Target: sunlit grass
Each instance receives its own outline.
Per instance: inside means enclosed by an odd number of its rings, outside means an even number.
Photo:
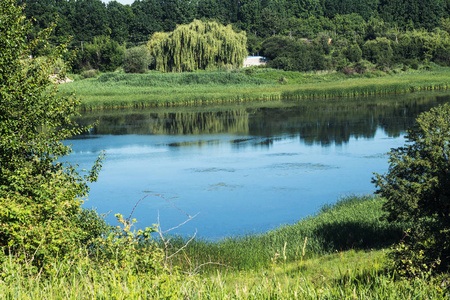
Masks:
[[[159,277],[152,274],[134,274],[129,269],[92,267],[87,267],[88,260],[74,265],[69,261],[61,261],[63,271],[70,267],[70,272],[60,272],[50,277],[36,276],[29,276],[21,269],[16,270],[10,277],[0,281],[0,298],[5,299],[448,299],[449,292],[440,286],[442,279],[438,277],[429,279],[422,278],[406,279],[397,278],[389,269],[385,250],[369,251],[361,251],[349,250],[305,260],[301,264],[297,262],[287,263],[280,259],[268,268],[245,271],[230,269],[205,274],[165,275]],[[6,263],[3,268],[8,267]]]
[[[152,72],[144,74],[107,73],[95,79],[86,79],[64,84],[59,87],[62,92],[70,92],[75,91],[82,102],[82,109],[158,106],[186,105],[208,103],[218,103],[283,99],[291,99],[364,96],[369,95],[402,93],[427,90],[447,89],[450,85],[450,68],[436,68],[430,71],[412,71],[389,75],[379,76],[372,78],[368,75],[349,76],[339,73],[310,73],[288,72],[277,70],[269,70],[250,73],[227,72],[167,73]],[[280,77],[284,77],[288,80],[286,84],[280,84]]]
[[[62,257],[51,265],[47,274],[37,273],[29,269],[26,264],[16,264],[12,257],[0,264],[0,299],[417,299],[446,299],[450,296],[448,288],[443,284],[446,275],[428,278],[420,277],[409,279],[401,279],[391,270],[388,255],[390,249],[388,244],[399,238],[399,228],[390,226],[380,220],[382,199],[374,197],[359,197],[353,196],[341,200],[337,204],[324,207],[317,215],[260,235],[230,238],[219,242],[210,242],[197,241],[194,247],[178,254],[178,259],[170,260],[166,272],[146,272],[136,273],[132,263],[126,264],[92,263],[92,258],[81,250],[78,258]],[[353,233],[354,242],[348,243],[348,233]]]
[[[321,255],[352,249],[375,249],[389,246],[401,239],[406,224],[390,224],[385,221],[381,221],[382,212],[381,208],[383,200],[378,197],[368,196],[351,196],[342,199],[335,204],[324,207],[317,215],[306,218],[294,224],[288,224],[264,233],[231,237],[215,242],[198,239],[191,242],[183,249],[183,255],[179,255],[174,263],[183,268],[201,265],[206,263],[204,269],[208,270],[217,266],[206,264],[211,261],[222,265],[244,270],[266,268],[272,265],[274,257],[290,262],[297,261],[304,258],[311,258]],[[179,237],[173,237],[170,242],[174,249],[178,249],[187,242],[187,238]]]

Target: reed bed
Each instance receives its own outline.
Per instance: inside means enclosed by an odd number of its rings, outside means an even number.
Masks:
[[[178,255],[173,264],[186,268],[206,264],[205,269],[209,268],[209,262],[213,261],[221,265],[236,268],[240,270],[249,270],[269,267],[273,262],[274,256],[279,256],[288,262],[293,262],[305,257],[309,258],[317,256],[350,249],[375,249],[383,247],[387,247],[400,240],[407,224],[391,224],[380,220],[382,213],[381,207],[383,202],[382,198],[371,196],[349,196],[340,200],[335,204],[323,207],[316,215],[304,219],[294,224],[285,225],[273,230],[264,233],[230,237],[219,241],[210,241],[198,239],[190,242],[183,250],[183,255]],[[187,238],[181,237],[171,237],[171,244],[175,251],[187,243]],[[212,269],[217,266],[211,265]]]
[[[152,72],[145,74],[106,73],[95,79],[86,79],[60,85],[59,90],[64,93],[75,91],[82,101],[81,109],[86,110],[109,108],[156,106],[170,106],[268,100],[347,97],[414,92],[418,91],[446,89],[450,87],[450,68],[437,67],[430,71],[413,71],[390,75],[378,76],[372,78],[368,75],[348,76],[338,73],[310,73],[288,72],[274,70],[245,74],[246,73],[220,71],[212,72],[178,73],[164,73]],[[280,83],[283,77],[287,79],[287,84]]]
[[[283,92],[283,97],[290,99],[298,99],[319,97],[323,98],[338,97],[348,97],[374,95],[381,95],[423,91],[448,89],[450,86],[450,79],[446,70],[440,69],[434,71],[410,72],[373,78],[361,78],[345,80],[345,85],[342,81],[332,82],[327,82],[327,88],[322,88],[320,83],[313,84],[306,86],[294,91],[289,91]]]

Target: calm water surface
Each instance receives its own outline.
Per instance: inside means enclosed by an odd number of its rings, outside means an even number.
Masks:
[[[373,172],[383,173],[387,171],[387,151],[404,144],[405,129],[409,127],[420,112],[450,100],[446,94],[426,93],[374,98],[290,102],[286,101],[186,108],[130,110],[85,113],[77,122],[90,123],[98,119],[98,123],[90,133],[68,141],[75,151],[67,159],[88,170],[102,149],[106,151],[107,157],[97,183],[92,184],[89,200],[83,206],[96,208],[99,213],[110,213],[106,218],[111,224],[115,224],[114,213],[120,213],[128,217],[138,201],[144,197],[150,195],[138,203],[132,217],[137,219],[139,228],[159,222],[163,230],[175,227],[191,216],[198,216],[171,232],[188,236],[193,234],[210,239],[217,239],[232,235],[266,231],[283,224],[295,222],[316,212],[322,205],[335,202],[346,195],[373,193],[375,188],[371,182]]]

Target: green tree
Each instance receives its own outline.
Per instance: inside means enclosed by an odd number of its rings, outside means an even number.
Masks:
[[[220,13],[219,2],[216,0],[203,0],[198,2],[197,15],[197,17],[202,18],[219,20],[217,21],[222,22],[224,21],[221,16],[222,16],[221,11]]]
[[[236,33],[231,26],[224,26],[214,22],[204,22],[197,20],[187,25],[178,26],[172,33],[155,33],[147,45],[151,54],[155,59],[155,68],[160,71],[167,72],[171,72],[192,71],[206,69],[214,69],[226,66],[242,66],[244,58],[247,56],[247,40],[245,32]]]
[[[122,44],[127,41],[129,36],[130,26],[134,20],[135,17],[131,8],[129,5],[122,5],[116,1],[112,1],[108,3],[106,8],[107,12],[108,22],[111,33],[110,35],[112,39]]]
[[[359,46],[358,44],[354,43],[345,48],[343,52],[343,53],[347,59],[351,62],[357,62],[361,60],[362,56],[362,51]]]
[[[324,13],[326,17],[332,18],[337,15],[341,15],[350,14],[356,13],[360,15],[366,20],[371,16],[377,13],[376,12],[379,4],[379,0],[367,0],[363,1],[359,0],[322,0]]]
[[[402,0],[380,0],[379,8],[380,16],[386,21],[397,25],[401,28],[409,30],[424,28],[430,30],[440,25],[440,18],[445,16],[446,8],[446,0],[431,0],[429,1],[413,0],[406,1]]]
[[[131,21],[129,32],[130,34],[129,39],[132,43],[139,44],[147,42],[149,38],[153,33],[163,31],[163,11],[160,5],[158,5],[158,0],[135,0],[131,6],[135,18]]]
[[[267,38],[271,36],[275,33],[275,34],[279,34],[286,29],[287,25],[286,18],[282,16],[286,14],[281,14],[267,7],[262,10],[261,15],[261,22],[259,28],[255,31],[251,32],[256,36],[260,37]]]
[[[403,146],[392,150],[389,154],[389,169],[385,175],[375,174],[373,181],[378,188],[377,193],[387,200],[383,207],[386,214],[386,219],[391,222],[409,222],[411,226],[411,231],[408,239],[395,251],[396,265],[409,275],[417,275],[417,272],[430,268],[432,264],[441,261],[441,266],[445,271],[450,265],[450,106],[446,104],[432,109],[422,114],[417,118],[415,126],[406,134],[407,143]]]
[[[258,29],[261,22],[261,0],[240,0],[239,3],[238,21],[239,27],[243,30],[247,31],[254,32]]]
[[[386,34],[388,27],[382,19],[376,17],[372,17],[367,21],[367,25],[364,39],[367,40],[373,40]]]
[[[394,52],[392,48],[392,41],[386,38],[382,37],[383,38],[377,38],[373,40],[366,41],[363,46],[363,52],[365,59],[377,64],[380,66],[384,66],[389,67],[392,61],[393,56]]]
[[[106,35],[110,35],[110,29],[108,25],[108,19],[105,4],[100,0],[77,0],[69,2],[70,8],[70,15],[68,16],[74,35],[74,40],[77,42],[92,42],[95,36]]]
[[[31,29],[31,24],[22,15],[22,8],[17,6],[14,0],[3,0],[0,4],[0,250],[0,262],[9,252],[18,255],[22,259],[39,266],[59,255],[65,255],[84,243],[91,234],[80,226],[81,210],[81,199],[87,195],[88,189],[87,183],[96,179],[99,163],[84,177],[78,174],[73,166],[62,163],[60,159],[71,152],[70,147],[64,145],[61,141],[81,131],[70,119],[75,115],[79,101],[71,96],[61,96],[57,91],[57,85],[52,83],[51,79],[53,62],[64,50],[64,46],[53,48],[47,42],[51,30],[42,31],[35,40],[30,41],[26,38]],[[45,58],[37,59],[29,58],[29,55],[38,42],[49,48],[49,55]]]
[[[319,0],[295,0],[293,1],[286,1],[287,8],[286,9],[295,17],[307,18],[311,16],[317,16],[322,15],[322,8]]]
[[[421,61],[426,59],[431,60],[432,58],[432,52],[433,44],[435,44],[435,38],[434,34],[422,29],[423,30],[417,30],[409,31],[402,33],[398,35],[398,45],[395,46],[396,55],[400,57],[400,59],[415,59]]]
[[[196,8],[197,3],[195,1],[185,0],[165,0],[158,3],[161,7],[163,12],[162,21],[162,26],[164,31],[173,31],[177,25],[186,24],[193,21],[196,16],[197,6]]]
[[[52,26],[56,19],[57,23],[52,35],[49,38],[51,42],[58,44],[65,43],[73,33],[68,18],[68,11],[67,9],[69,5],[66,0],[19,0],[17,3],[24,6],[23,14],[30,20],[32,20],[32,29],[28,34],[28,38],[35,39],[40,31]],[[46,55],[42,51],[39,46],[33,50],[33,55]]]
[[[124,71],[128,73],[145,73],[148,69],[152,61],[152,58],[147,48],[143,45],[141,46],[130,48],[125,51],[124,66]]]
[[[91,68],[99,70],[103,72],[111,71],[115,70],[122,65],[124,56],[125,47],[120,45],[117,41],[113,40],[108,36],[98,36],[94,38],[93,43],[86,43],[82,53],[80,53],[80,57],[79,68],[91,69]]]
[[[336,15],[333,20],[337,34],[344,36],[347,40],[352,40],[357,41],[360,35],[364,35],[366,27],[366,23],[362,17],[359,14],[353,13],[352,14],[342,15]]]
[[[270,67],[277,68],[289,71],[306,71],[313,70],[317,68],[323,68],[324,64],[318,64],[317,61],[324,58],[324,52],[321,51],[323,47],[315,47],[307,41],[294,39],[287,37],[274,36],[265,40],[262,45],[263,55],[269,59],[268,66]]]

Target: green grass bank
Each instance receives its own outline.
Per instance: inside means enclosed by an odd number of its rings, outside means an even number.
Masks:
[[[446,89],[450,87],[450,68],[436,66],[431,70],[414,70],[387,73],[376,71],[359,74],[347,75],[340,73],[317,72],[312,73],[289,72],[280,70],[257,68],[230,72],[222,71],[209,72],[205,71],[188,73],[168,73],[150,72],[145,74],[107,73],[101,75],[97,78],[84,79],[60,85],[59,90],[64,93],[75,92],[82,102],[81,110],[108,108],[185,105],[268,100],[316,98],[346,97],[413,92],[417,91]]]
[[[12,259],[1,264],[0,299],[417,299],[448,299],[449,288],[441,284],[446,281],[444,276],[403,279],[391,271],[388,256],[389,244],[401,238],[405,224],[390,225],[380,220],[382,199],[370,196],[357,197],[353,196],[342,199],[336,204],[324,207],[315,215],[304,219],[295,224],[282,226],[269,232],[238,237],[232,237],[218,242],[192,241],[186,245],[187,240],[174,239],[168,252],[182,248],[174,258],[169,260],[170,271],[162,273],[135,273],[132,262],[126,265],[116,265],[105,262],[95,262],[81,251],[77,260],[63,257],[53,265],[49,276],[29,271],[27,265],[16,265]]]
[[[201,265],[211,261],[240,270],[252,270],[271,267],[275,256],[286,262],[294,262],[304,259],[351,249],[379,249],[391,246],[402,238],[406,224],[391,224],[386,221],[381,220],[383,200],[379,197],[369,196],[349,196],[339,200],[336,204],[325,206],[315,215],[301,220],[294,224],[287,224],[263,233],[251,233],[241,236],[235,236],[214,242],[198,239],[188,242],[188,238],[172,237],[171,242],[173,249],[178,249],[187,244],[183,251],[186,256],[177,256],[175,265],[186,268]]]

